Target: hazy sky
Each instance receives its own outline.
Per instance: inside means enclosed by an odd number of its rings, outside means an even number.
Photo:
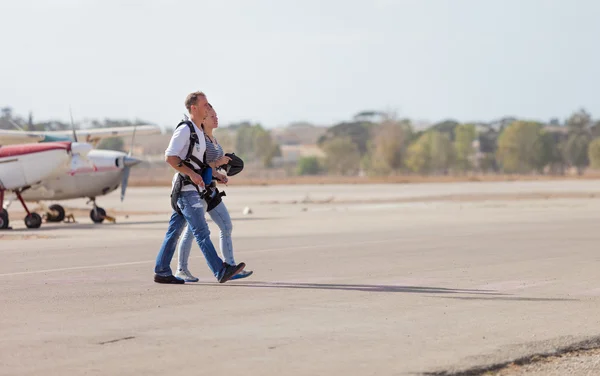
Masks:
[[[324,125],[348,119],[363,109],[395,110],[399,116],[435,121],[453,117],[458,120],[490,120],[507,115],[547,120],[552,117],[564,118],[581,106],[600,118],[600,21],[600,0],[319,0],[163,0],[0,0],[0,39],[3,49],[0,60],[0,106],[10,105],[21,116],[32,110],[36,119],[67,119],[70,105],[76,120],[105,117],[150,120],[165,126],[175,125],[185,110],[182,102],[189,91],[204,90],[217,110],[222,124],[246,119],[272,127],[303,120]]]

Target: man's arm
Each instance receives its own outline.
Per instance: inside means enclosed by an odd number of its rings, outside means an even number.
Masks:
[[[202,188],[205,188],[204,182],[201,176],[185,165],[181,164],[181,158],[177,156],[167,156],[165,159],[168,164],[172,167],[179,172],[189,176],[193,183]]]

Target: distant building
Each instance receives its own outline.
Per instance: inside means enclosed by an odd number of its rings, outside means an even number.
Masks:
[[[324,152],[315,144],[303,144],[299,145],[281,145],[280,148],[281,152],[281,156],[274,159],[273,163],[277,165],[297,163],[301,158],[306,157],[316,157],[320,158],[325,156]]]
[[[558,125],[547,125],[543,127],[546,132],[553,133],[560,135],[567,135],[569,130],[568,127],[566,127]]]

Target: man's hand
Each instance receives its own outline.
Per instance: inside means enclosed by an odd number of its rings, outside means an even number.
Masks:
[[[194,172],[190,175],[189,176],[193,183],[197,185],[200,188],[204,189],[205,187],[204,180],[203,182],[202,176]]]
[[[228,177],[225,175],[215,171],[213,171],[213,175],[217,180],[219,182],[223,184],[227,184],[228,180]]]

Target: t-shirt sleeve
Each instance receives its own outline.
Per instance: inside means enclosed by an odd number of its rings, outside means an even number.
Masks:
[[[165,152],[165,157],[174,156],[180,156],[187,154],[187,150],[184,151],[186,144],[189,140],[190,136],[190,131],[187,125],[181,125],[175,130],[172,136],[169,144]]]

